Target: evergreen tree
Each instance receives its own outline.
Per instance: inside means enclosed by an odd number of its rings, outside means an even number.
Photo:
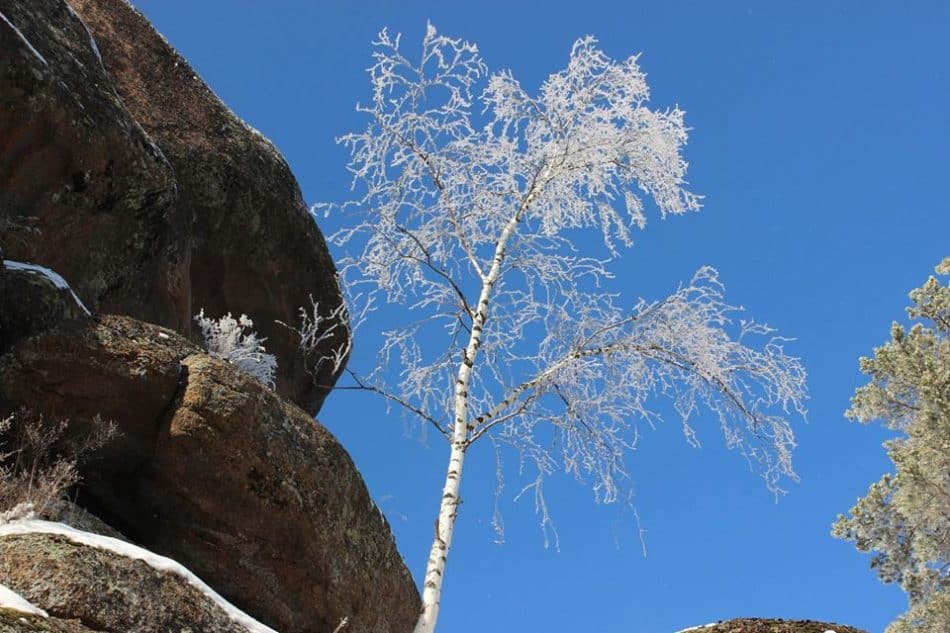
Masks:
[[[883,476],[851,510],[849,516],[840,515],[833,529],[834,536],[854,541],[859,550],[873,552],[871,564],[884,582],[898,582],[908,595],[910,609],[887,628],[887,633],[950,632],[950,285],[943,285],[933,276],[924,285],[909,294],[913,304],[907,314],[917,322],[908,330],[895,322],[891,328],[891,340],[874,351],[874,357],[860,359],[861,371],[869,376],[871,382],[857,390],[847,416],[864,423],[880,419],[886,427],[902,432],[900,437],[884,443],[896,471]],[[950,275],[950,257],[935,268],[938,275]]]

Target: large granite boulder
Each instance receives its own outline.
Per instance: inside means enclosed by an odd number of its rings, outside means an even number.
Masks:
[[[190,323],[188,276],[190,210],[177,204],[176,181],[170,164],[122,103],[103,67],[96,46],[79,17],[61,0],[0,0],[0,229],[0,244],[4,258],[40,264],[69,276],[76,292],[92,310],[116,311],[175,327]],[[30,226],[35,232],[18,234],[9,227]]]
[[[677,633],[824,633],[867,633],[866,631],[845,625],[809,620],[795,620],[756,618],[738,618],[685,629]]]
[[[78,621],[93,630],[120,633],[139,633],[197,631],[204,633],[247,633],[247,628],[237,622],[207,596],[174,572],[157,569],[142,561],[122,556],[111,551],[74,542],[66,537],[50,534],[27,534],[0,537],[0,582],[57,620]],[[43,618],[32,618],[32,623],[42,624]]]
[[[216,317],[228,312],[245,313],[254,320],[258,333],[267,338],[267,349],[278,357],[277,391],[314,414],[337,377],[330,362],[311,373],[317,361],[345,342],[346,330],[305,357],[299,353],[297,335],[276,322],[296,324],[300,307],[311,309],[311,295],[325,317],[342,304],[334,266],[322,236],[301,197],[300,189],[285,160],[270,142],[231,112],[149,22],[124,0],[70,0],[100,46],[104,64],[126,106],[163,151],[173,168],[178,184],[179,204],[194,216],[191,277],[193,313],[201,309]]]
[[[0,354],[5,353],[19,341],[46,330],[65,320],[76,319],[83,320],[91,317],[85,307],[71,291],[65,281],[53,271],[14,262],[6,264],[0,259]]]
[[[21,613],[12,609],[0,608],[0,633],[101,633],[85,626],[77,620],[66,620],[54,617],[45,618],[40,616]]]
[[[91,426],[96,416],[117,422],[119,433],[106,446],[88,483],[101,484],[101,493],[117,503],[126,495],[132,482],[124,476],[126,471],[137,468],[152,455],[163,420],[169,415],[184,378],[180,360],[190,354],[201,353],[201,349],[170,330],[124,317],[105,317],[100,320],[81,321],[71,320],[21,342],[0,359],[0,415],[23,407],[54,420],[68,418],[76,432],[83,432]]]
[[[134,542],[183,563],[234,604],[284,633],[329,631],[344,617],[349,617],[348,633],[401,633],[412,628],[420,605],[416,588],[396,548],[385,519],[373,503],[350,457],[331,435],[309,415],[225,361],[207,355],[174,332],[125,317],[107,315],[98,320],[68,321],[20,342],[0,359],[0,412],[24,405],[52,418],[67,416],[81,429],[97,415],[116,421],[121,435],[80,469],[84,481],[78,501]]]
[[[342,301],[333,262],[286,162],[270,142],[234,115],[137,11],[124,0],[72,1],[72,8],[62,0],[0,0],[0,247],[5,258],[34,263],[61,272],[93,312],[124,314],[190,335],[195,313],[202,309],[210,316],[248,314],[278,362],[276,390],[314,415],[339,374],[340,366],[320,361],[348,343],[348,327],[338,328],[338,336],[302,353],[297,334],[281,324],[296,325],[301,307],[310,310],[312,296],[323,318],[337,313]],[[34,232],[16,232],[12,228],[26,226]]]

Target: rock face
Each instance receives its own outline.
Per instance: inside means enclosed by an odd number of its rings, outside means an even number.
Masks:
[[[172,168],[123,104],[113,88],[85,26],[62,0],[0,0],[0,218],[7,222],[32,224],[41,233],[10,240],[0,235],[5,258],[37,263],[68,274],[76,291],[93,310],[122,312],[177,328],[190,318],[187,260],[190,219],[187,209],[177,205],[176,184]]]
[[[0,581],[58,620],[77,620],[92,630],[137,633],[161,631],[200,631],[204,633],[245,633],[246,629],[231,619],[222,609],[176,574],[157,570],[142,561],[130,559],[102,549],[75,543],[62,536],[43,534],[0,537]]]
[[[209,356],[172,331],[124,317],[106,316],[97,321],[68,321],[23,341],[0,359],[0,410],[27,404],[37,412],[68,417],[80,427],[98,414],[117,423],[121,434],[97,459],[80,468],[85,481],[78,501],[136,543],[181,562],[247,613],[282,631],[328,632],[345,616],[350,618],[349,633],[401,633],[412,628],[420,603],[414,584],[396,549],[384,518],[374,505],[351,459],[334,438],[305,413],[226,362]]]
[[[116,423],[120,434],[82,464],[78,502],[110,524],[87,523],[101,533],[116,528],[129,540],[185,564],[239,608],[284,632],[331,631],[343,617],[349,618],[347,633],[401,633],[413,627],[420,600],[386,525],[347,453],[312,417],[337,376],[327,363],[317,362],[349,341],[347,329],[318,349],[300,352],[296,333],[276,322],[296,325],[299,308],[311,308],[311,295],[325,318],[343,305],[332,260],[285,161],[270,143],[227,109],[165,40],[125,0],[44,0],[0,0],[0,260],[26,263],[0,267],[0,417],[23,405],[48,420],[70,419],[70,432],[84,433],[98,416]],[[0,544],[0,577],[57,617],[10,620],[0,609],[0,630],[234,631],[177,583],[139,565],[49,536],[5,537]],[[202,307],[209,316],[248,314],[278,362],[276,393],[191,341],[193,316]]]
[[[762,619],[758,618],[740,618],[683,630],[692,633],[830,633],[868,633],[850,626],[807,620]]]
[[[387,529],[346,451],[312,418],[336,376],[326,363],[313,372],[318,360],[347,342],[348,332],[305,355],[294,333],[276,321],[295,325],[300,307],[309,308],[311,295],[325,317],[342,305],[333,264],[287,164],[269,142],[233,115],[144,19],[123,0],[73,1],[74,10],[61,0],[0,0],[0,247],[4,259],[48,268],[68,279],[72,291],[54,275],[0,266],[0,415],[23,405],[51,420],[70,418],[70,428],[81,434],[97,416],[116,422],[121,434],[79,468],[84,480],[77,499],[134,542],[182,562],[240,608],[283,631],[328,631],[348,616],[348,632],[402,632],[413,626],[420,598]],[[17,587],[71,606],[39,625],[51,630],[79,630],[66,620],[76,617],[92,628],[118,631],[178,629],[186,624],[160,607],[185,600],[165,583],[48,537],[24,538],[0,549],[0,566],[10,573],[23,568],[42,587],[24,582]],[[248,313],[278,360],[277,395],[223,360],[213,359],[190,340],[193,314],[203,307],[209,316]],[[154,608],[135,613],[137,582],[156,588]],[[118,604],[103,604],[105,586],[114,576],[129,580]],[[230,630],[209,625],[187,607],[192,630]]]
[[[0,261],[0,355],[12,348],[18,341],[46,330],[65,320],[78,319],[83,320],[89,317],[68,290],[59,288],[46,276],[30,270],[6,269]]]
[[[114,420],[119,426],[120,435],[109,442],[96,472],[92,474],[96,481],[112,482],[119,498],[129,483],[124,477],[125,471],[137,468],[152,454],[159,428],[179,390],[179,379],[183,373],[179,361],[187,355],[200,352],[200,348],[167,329],[122,317],[105,317],[100,321],[69,321],[21,343],[0,359],[0,412],[24,406],[55,419],[68,417],[80,431],[98,414],[105,420]]]
[[[296,336],[276,321],[294,324],[300,307],[310,308],[311,294],[326,316],[342,302],[328,250],[302,199],[299,187],[286,162],[270,142],[234,115],[205,84],[187,62],[124,0],[71,0],[98,43],[104,63],[123,102],[160,147],[172,165],[178,183],[179,203],[194,217],[191,274],[193,312],[203,309],[215,318],[229,312],[249,314],[279,360],[277,391],[314,414],[336,377],[328,363],[313,377],[307,370],[341,340],[332,341],[305,360],[298,352]]]
[[[9,609],[0,609],[0,633],[98,633],[93,629],[89,628],[74,620],[65,620],[53,617],[48,618],[32,615],[25,615]]]
[[[330,363],[317,363],[346,342],[347,331],[304,355],[299,349],[297,335],[277,321],[295,325],[300,307],[309,309],[311,295],[326,317],[342,304],[334,267],[322,236],[309,214],[292,173],[273,145],[235,116],[155,30],[124,0],[72,0],[75,12],[62,0],[0,0],[0,242],[5,258],[40,264],[63,274],[93,312],[124,314],[190,335],[193,315],[203,308],[209,316],[248,314],[278,360],[277,391],[314,415],[337,377]],[[12,235],[10,225],[32,225],[40,234]]]

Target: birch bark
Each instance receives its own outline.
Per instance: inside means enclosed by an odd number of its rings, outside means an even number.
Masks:
[[[422,609],[413,633],[433,633],[438,617],[445,567],[451,543],[460,500],[459,494],[465,454],[470,442],[469,434],[475,429],[468,421],[468,391],[490,306],[493,287],[500,274],[505,256],[505,249],[524,212],[537,195],[537,186],[533,186],[516,212],[507,223],[498,240],[489,272],[483,277],[481,291],[473,319],[470,337],[458,370],[455,389],[455,414],[450,455],[435,531],[423,584]]]

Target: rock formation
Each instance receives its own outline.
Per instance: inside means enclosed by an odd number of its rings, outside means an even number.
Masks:
[[[211,357],[172,331],[126,317],[106,316],[96,320],[69,321],[22,342],[0,359],[0,390],[8,407],[28,406],[41,412],[68,416],[83,429],[98,415],[117,422],[121,435],[82,469],[85,481],[78,500],[135,542],[181,562],[252,615],[284,631],[324,631],[345,615],[372,631],[398,631],[389,622],[413,622],[417,601],[414,586],[389,534],[388,526],[371,500],[349,456],[330,435],[309,416],[227,362]]]
[[[337,377],[330,364],[315,362],[346,342],[346,333],[303,355],[295,333],[278,323],[296,324],[300,308],[311,308],[311,296],[325,317],[340,306],[342,299],[325,241],[311,218],[290,169],[272,144],[234,115],[137,11],[124,0],[72,1],[75,11],[62,0],[0,0],[0,99],[0,222],[30,225],[39,235],[0,236],[5,258],[43,265],[63,274],[93,311],[127,315],[190,335],[193,315],[203,308],[210,316],[247,313],[278,359],[277,391],[314,415]]]
[[[418,594],[388,529],[345,449],[312,417],[337,376],[325,367],[311,371],[327,347],[302,355],[293,332],[275,322],[293,323],[312,295],[325,316],[341,304],[334,266],[286,163],[269,142],[234,116],[139,14],[123,1],[0,0],[0,246],[6,265],[0,267],[0,418],[24,406],[52,421],[69,418],[71,433],[83,434],[100,418],[116,422],[121,434],[82,463],[77,501],[137,544],[181,562],[239,608],[280,631],[330,632],[344,616],[350,633],[410,630],[418,609]],[[233,630],[185,586],[113,554],[62,542],[49,534],[0,538],[0,583],[10,583],[53,615],[50,619],[16,617],[0,608],[0,630],[84,631]],[[195,341],[191,320],[200,307],[215,317],[227,312],[251,315],[279,364],[276,393],[223,360],[210,357]]]
[[[819,633],[866,633],[868,632],[849,626],[809,620],[795,620],[752,618],[738,618],[687,629],[677,633]]]
[[[97,633],[94,629],[90,629],[77,620],[66,620],[54,617],[44,618],[38,616],[22,614],[13,610],[0,608],[0,633]]]
[[[101,63],[94,43],[82,22],[62,0],[2,0],[0,26],[0,217],[9,222],[32,224],[39,235],[0,236],[5,258],[36,263],[67,274],[76,292],[95,310],[124,313],[177,328],[189,321],[188,257],[190,250],[190,219],[188,209],[177,204],[177,184],[170,164],[123,104]]]
[[[84,319],[89,317],[68,290],[59,288],[46,276],[35,271],[26,269],[19,270],[0,267],[0,354],[7,352],[19,341],[39,333],[65,320]]]
[[[98,44],[104,63],[124,103],[171,163],[178,187],[178,206],[195,219],[191,231],[191,313],[202,309],[216,317],[228,312],[249,314],[279,362],[276,390],[314,414],[336,378],[328,364],[313,376],[308,371],[316,359],[330,352],[327,346],[306,359],[298,353],[294,334],[276,322],[296,323],[300,307],[310,308],[311,295],[327,315],[342,302],[329,252],[302,199],[299,186],[284,159],[268,140],[233,114],[206,85],[188,63],[154,29],[144,17],[123,0],[71,0]]]
[[[77,621],[95,631],[147,632],[152,631],[200,631],[204,633],[242,633],[246,630],[202,593],[173,573],[157,570],[140,561],[118,556],[108,551],[72,542],[59,536],[43,533],[0,538],[0,573],[6,585],[34,604],[41,604],[51,617]]]

